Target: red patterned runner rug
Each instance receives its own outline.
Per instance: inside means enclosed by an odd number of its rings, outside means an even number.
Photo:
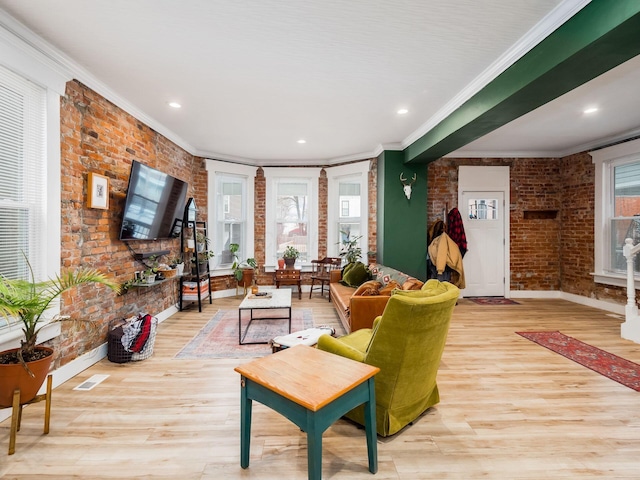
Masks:
[[[518,334],[573,361],[636,391],[640,391],[640,365],[585,343],[556,331],[548,332],[515,332]]]

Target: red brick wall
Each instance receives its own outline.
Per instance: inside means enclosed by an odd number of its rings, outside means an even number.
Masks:
[[[586,152],[558,159],[441,159],[428,165],[428,208],[429,222],[442,217],[442,210],[457,205],[458,179],[458,166],[463,165],[487,165],[510,166],[510,208],[511,288],[522,290],[558,290],[582,296],[625,303],[626,294],[625,289],[597,284],[593,281],[594,261],[594,242],[595,172],[591,157]],[[542,219],[534,218],[537,211],[558,211],[555,218]],[[525,212],[529,212],[529,218],[525,218]]]
[[[97,268],[121,283],[131,279],[134,271],[143,269],[142,265],[134,260],[125,243],[118,239],[131,162],[137,160],[188,182],[190,187],[189,196],[194,194],[200,207],[206,207],[206,176],[201,159],[197,159],[85,86],[75,80],[67,84],[66,94],[61,100],[61,161],[62,165],[61,200],[61,257],[62,269],[84,266]],[[156,314],[177,303],[175,282],[169,281],[159,286],[145,289],[133,289],[119,297],[103,287],[85,286],[68,293],[62,298],[61,313],[87,322],[63,322],[61,335],[50,342],[56,351],[55,367],[58,367],[105,342],[109,322],[143,311]],[[95,172],[109,177],[110,204],[108,211],[86,208],[87,172]],[[153,242],[129,242],[136,252],[163,250],[179,251],[179,240],[165,240]]]

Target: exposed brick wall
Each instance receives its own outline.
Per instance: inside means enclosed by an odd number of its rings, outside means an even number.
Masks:
[[[512,163],[510,173],[511,181],[510,228],[511,262],[511,290],[560,290],[560,237],[561,217],[558,213],[561,205],[561,188],[559,172],[559,159],[518,159]],[[526,218],[526,212],[534,213],[540,211],[556,212],[555,218]]]
[[[327,240],[328,218],[328,179],[326,170],[322,169],[319,176],[318,184],[318,258],[321,259],[327,256]]]
[[[266,258],[265,244],[266,238],[266,178],[262,168],[257,168],[254,184],[254,250],[255,258],[259,267],[264,265]],[[272,284],[273,277],[271,274],[266,275],[262,267],[257,277],[257,285]]]
[[[463,165],[510,166],[510,218],[511,288],[523,290],[558,290],[582,296],[625,303],[626,293],[623,288],[601,285],[594,282],[592,274],[594,270],[594,242],[595,172],[591,157],[586,152],[558,159],[458,159],[444,158],[428,165],[428,213],[430,222],[437,218],[442,218],[443,209],[457,205],[458,179],[458,166]],[[525,218],[526,211],[557,211],[557,217],[546,219]]]
[[[460,165],[485,166],[509,166],[511,183],[510,200],[510,207],[511,288],[525,290],[556,290],[560,288],[560,215],[553,219],[524,219],[524,211],[553,210],[560,210],[560,161],[556,159],[465,159],[443,158],[428,165],[428,206],[429,224],[437,218],[441,219],[445,213],[458,204],[458,169]]]
[[[196,197],[202,206],[206,206],[206,174],[202,174],[201,159],[197,159],[79,82],[73,81],[67,83],[66,95],[61,99],[61,257],[62,269],[84,266],[98,268],[112,278],[121,283],[131,279],[134,271],[143,269],[141,265],[133,259],[125,243],[118,240],[124,202],[132,160],[137,160],[188,182],[190,186],[189,195]],[[83,286],[64,295],[61,304],[61,313],[87,322],[63,322],[61,335],[49,343],[56,349],[55,367],[59,367],[79,355],[104,343],[110,321],[144,311],[156,314],[177,302],[175,282],[170,281],[156,287],[144,289],[133,289],[124,295],[118,297],[106,288],[92,285]],[[109,177],[110,206],[108,210],[88,209],[86,205],[88,171],[98,173]],[[130,242],[135,251],[170,250],[174,253],[179,252],[179,239],[151,242]]]

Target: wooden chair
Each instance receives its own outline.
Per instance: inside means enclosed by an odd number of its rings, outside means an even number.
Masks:
[[[326,257],[321,260],[311,260],[312,269],[311,280],[312,280],[309,297],[310,299],[315,285],[319,282],[321,289],[321,295],[324,295],[324,289],[325,283],[328,285],[330,281],[330,271],[341,267],[342,261],[341,257]],[[329,292],[329,301],[330,299],[330,290]]]

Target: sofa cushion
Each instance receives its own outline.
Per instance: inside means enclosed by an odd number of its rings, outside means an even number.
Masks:
[[[390,296],[394,290],[399,289],[400,285],[394,280],[390,280],[388,283],[379,290],[379,294],[382,295]]]
[[[368,266],[373,278],[378,280],[384,287],[392,280],[396,281],[398,285],[403,285],[410,277],[410,276],[390,267],[385,266],[380,264],[373,264]]]
[[[353,294],[355,296],[364,296],[379,295],[379,289],[383,286],[376,280],[369,280],[360,285]]]
[[[419,290],[423,287],[424,283],[424,282],[421,281],[412,277],[409,278],[409,279],[402,284],[401,289],[404,290]]]
[[[355,262],[352,267],[348,268],[346,266],[344,271],[343,269],[343,274],[341,282],[344,285],[352,287],[357,287],[366,281],[370,279],[370,274],[366,266],[361,262]]]
[[[392,293],[395,295],[398,295],[417,298],[435,296],[443,294],[447,292],[450,288],[449,283],[445,282],[441,282],[435,279],[430,279],[424,284],[420,290],[396,290]]]

